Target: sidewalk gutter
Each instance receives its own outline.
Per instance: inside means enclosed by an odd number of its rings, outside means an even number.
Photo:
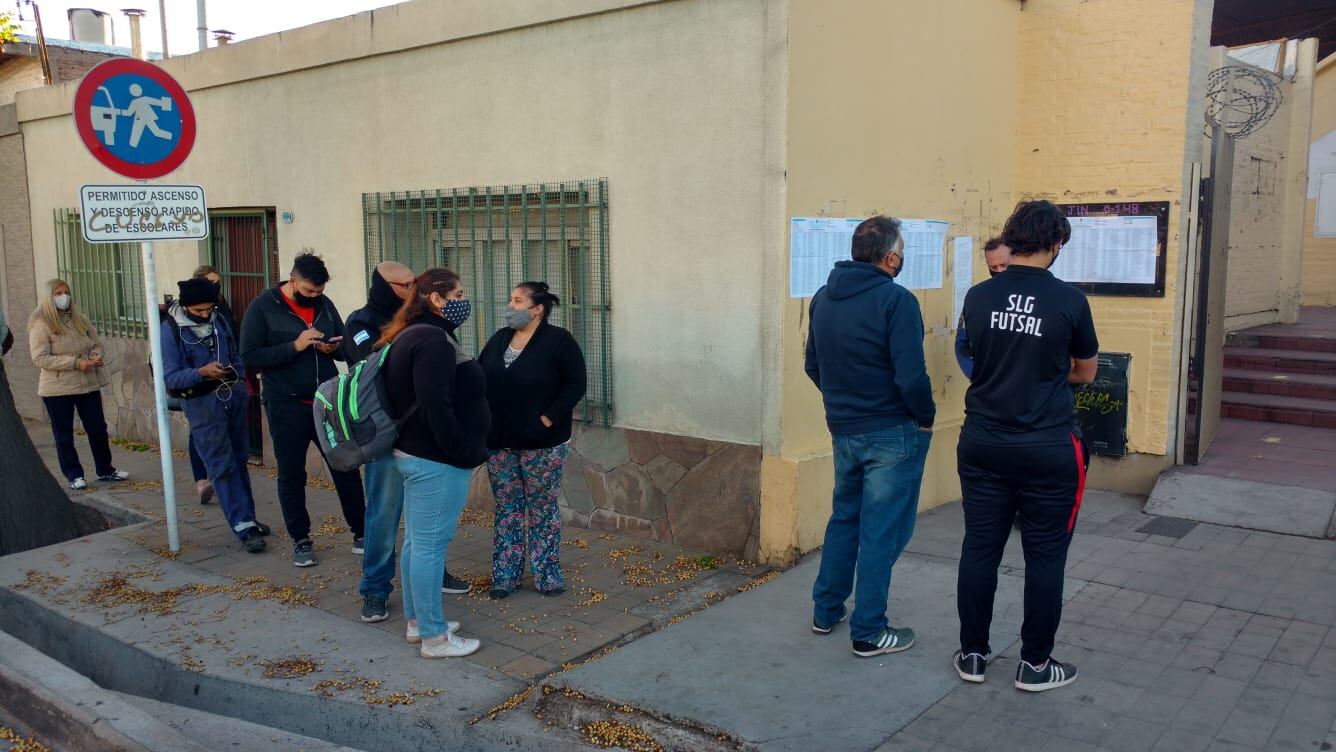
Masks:
[[[79,750],[83,752],[209,752],[206,748],[189,739],[171,727],[10,635],[0,631],[0,706],[34,731],[38,737],[60,749]]]

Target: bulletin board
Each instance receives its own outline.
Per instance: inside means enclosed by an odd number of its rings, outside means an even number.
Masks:
[[[1067,215],[1072,227],[1072,236],[1050,270],[1054,275],[1091,295],[1110,296],[1165,297],[1166,254],[1170,201],[1154,202],[1092,203],[1057,204]]]

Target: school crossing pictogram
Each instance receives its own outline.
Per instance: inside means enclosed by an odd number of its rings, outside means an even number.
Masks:
[[[110,169],[124,176],[139,179],[159,177],[179,167],[193,146],[196,127],[193,109],[183,88],[160,68],[147,62],[131,59],[117,59],[102,64],[92,69],[83,79],[76,94],[73,114],[80,137],[93,156]]]

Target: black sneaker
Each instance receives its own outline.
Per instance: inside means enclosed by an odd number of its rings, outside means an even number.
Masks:
[[[365,550],[364,537],[354,535],[352,547],[352,553],[356,555],[363,555]]]
[[[268,526],[263,523],[256,521],[256,528],[261,536],[267,537],[271,534],[271,530]]]
[[[1074,682],[1078,675],[1077,668],[1071,664],[1063,664],[1051,658],[1039,668],[1023,660],[1019,664],[1015,685],[1017,689],[1030,692],[1041,692],[1066,686]]]
[[[874,641],[864,641],[854,640],[853,645],[853,652],[860,657],[870,657],[904,651],[912,647],[915,641],[915,636],[912,629],[887,627]]]
[[[471,584],[467,581],[461,579],[452,575],[446,570],[444,573],[441,589],[442,593],[453,594],[466,594],[470,592],[471,588]]]
[[[546,597],[558,597],[565,594],[568,591],[563,587],[559,587],[547,590],[539,590],[540,594]]]
[[[266,543],[260,532],[255,528],[251,528],[246,531],[245,536],[242,541],[242,545],[245,551],[253,554],[263,552],[266,548]]]
[[[975,652],[964,654],[958,650],[953,657],[953,665],[957,673],[962,680],[973,683],[984,683],[987,663],[987,658],[982,654]]]
[[[842,610],[840,617],[834,622],[827,625],[819,623],[814,617],[811,628],[813,633],[823,635],[830,634],[835,626],[846,621],[848,617],[848,611]]]
[[[498,600],[507,598],[511,594],[511,590],[499,588],[492,588],[489,592],[489,598],[493,600]]]
[[[314,566],[317,563],[314,554],[312,541],[307,537],[296,542],[293,547],[293,565],[302,568]]]
[[[363,605],[361,611],[361,621],[368,623],[374,623],[383,621],[388,618],[387,606],[387,602],[386,598],[376,595],[368,595],[363,597]]]

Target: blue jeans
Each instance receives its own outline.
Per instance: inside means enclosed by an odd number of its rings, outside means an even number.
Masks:
[[[406,530],[400,564],[405,619],[418,621],[420,636],[424,640],[444,634],[446,629],[440,586],[447,548],[455,532],[459,518],[466,504],[472,471],[396,452],[395,463],[404,480],[403,502]]]
[[[843,614],[844,604],[855,587],[855,567],[857,573],[855,607],[850,624],[851,638],[856,641],[873,641],[888,625],[886,612],[892,567],[911,538],[915,524],[922,476],[931,436],[911,420],[893,428],[869,433],[833,437],[835,473],[832,514],[827,526],[820,569],[813,589],[814,621],[825,626],[836,623]]]
[[[364,469],[364,481],[367,503],[365,519],[364,556],[362,566],[363,574],[359,589],[361,595],[388,598],[392,590],[392,581],[395,571],[395,549],[404,500],[405,481],[396,464],[396,458],[391,454],[366,465]]]

